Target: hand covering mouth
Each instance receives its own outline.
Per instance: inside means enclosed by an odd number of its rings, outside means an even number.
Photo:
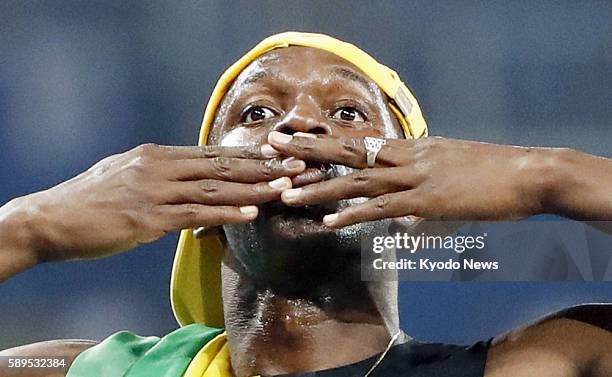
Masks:
[[[261,210],[269,216],[280,215],[284,217],[297,218],[304,218],[312,220],[321,221],[325,215],[336,212],[342,208],[346,207],[346,203],[332,201],[313,205],[295,206],[289,206],[280,201],[273,201],[262,206]],[[306,169],[298,175],[292,178],[292,182],[293,188],[301,187],[310,184],[319,182],[341,176],[347,174],[345,166],[337,165],[312,161],[306,161]]]

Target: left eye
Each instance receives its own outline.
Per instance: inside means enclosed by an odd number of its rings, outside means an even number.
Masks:
[[[332,114],[332,118],[337,119],[348,121],[352,121],[363,122],[365,121],[365,116],[360,111],[353,107],[343,107],[338,109]]]
[[[247,110],[244,116],[244,123],[250,123],[270,118],[276,115],[274,111],[266,107],[260,106],[254,106]]]

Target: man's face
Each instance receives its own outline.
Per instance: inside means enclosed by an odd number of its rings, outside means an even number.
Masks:
[[[367,136],[393,138],[401,137],[402,133],[397,121],[386,105],[386,98],[377,85],[346,60],[326,51],[305,47],[290,47],[270,51],[252,63],[240,74],[225,97],[218,111],[211,136],[211,143],[226,146],[241,146],[266,143],[268,134],[273,131],[291,134],[298,132],[329,135],[337,137],[362,138]],[[283,262],[309,250],[330,250],[358,251],[361,234],[384,230],[386,222],[359,224],[334,231],[322,224],[322,217],[365,199],[354,199],[303,207],[289,207],[278,201],[260,205],[259,217],[250,224],[223,226],[230,247],[241,263],[253,272],[262,272],[272,265],[282,266]],[[352,169],[344,166],[307,162],[307,170],[293,179],[293,188],[351,173]]]

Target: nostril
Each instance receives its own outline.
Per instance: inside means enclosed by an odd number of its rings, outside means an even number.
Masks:
[[[294,133],[298,132],[298,131],[291,127],[286,126],[276,130],[275,131],[285,134],[289,135],[293,135]]]
[[[304,133],[319,134],[326,134],[328,133],[326,129],[322,127],[316,127],[312,129],[311,129]],[[297,132],[305,132],[303,131],[299,131],[295,129],[287,127],[276,131],[289,135],[293,135]]]
[[[297,132],[309,133],[314,134],[331,134],[331,131],[327,125],[323,123],[315,121],[314,119],[308,119],[308,121],[298,122],[300,121],[286,122],[281,122],[276,125],[273,130],[284,134],[291,135],[295,134]]]
[[[320,126],[316,127],[315,127],[308,131],[308,133],[317,134],[326,134],[328,133],[326,129],[323,127],[318,127]]]

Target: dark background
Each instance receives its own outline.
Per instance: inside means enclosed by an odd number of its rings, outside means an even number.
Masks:
[[[211,1],[82,2],[72,1],[0,1],[0,202],[57,184],[88,168],[99,159],[145,142],[186,145],[195,143],[203,106],[221,72],[251,46],[272,33],[290,30],[324,32],[355,43],[397,71],[417,94],[434,135],[522,145],[568,146],[610,158],[612,102],[612,2],[463,2],[264,1]],[[0,285],[0,348],[45,339],[74,337],[100,339],[120,329],[130,329],[142,335],[163,335],[176,327],[169,305],[169,276],[177,235],[172,235],[132,252],[105,260],[41,265]],[[407,331],[421,340],[467,342],[493,335],[549,312],[577,302],[612,301],[611,283],[404,283],[401,287],[402,322]]]

